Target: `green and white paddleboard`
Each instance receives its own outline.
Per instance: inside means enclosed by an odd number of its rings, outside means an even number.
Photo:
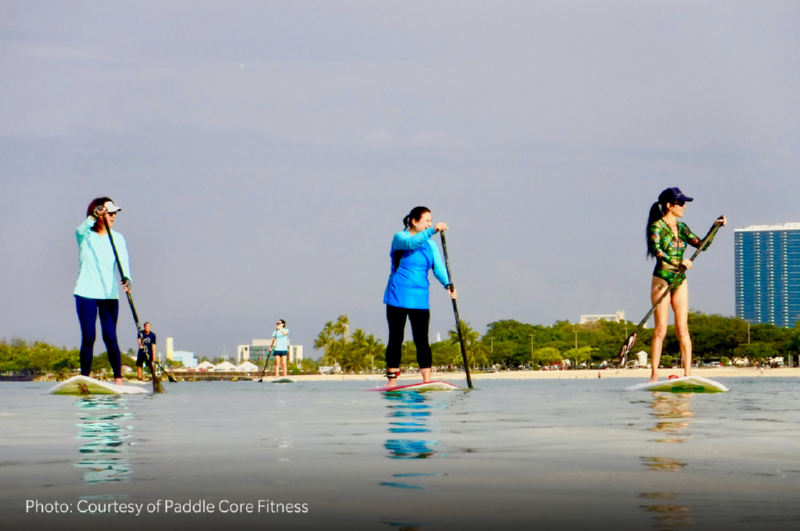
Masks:
[[[141,387],[136,386],[120,385],[101,381],[82,375],[78,375],[56,385],[48,391],[49,394],[66,395],[111,395],[134,394],[147,394],[147,391]]]
[[[678,393],[682,392],[709,393],[726,392],[730,389],[720,383],[713,380],[698,376],[685,376],[687,377],[676,378],[650,383],[636,384],[625,389],[629,391],[674,392]]]
[[[287,377],[283,377],[276,379],[272,380],[272,383],[278,384],[293,383],[297,383],[297,381],[291,378]]]

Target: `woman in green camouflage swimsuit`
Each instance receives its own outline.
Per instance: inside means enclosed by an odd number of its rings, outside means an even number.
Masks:
[[[682,279],[661,302],[654,312],[655,328],[651,346],[652,354],[650,383],[658,380],[658,370],[663,342],[667,332],[669,306],[673,307],[676,331],[679,341],[685,377],[691,375],[692,355],[692,346],[688,328],[688,311],[689,305],[687,281],[685,279],[685,271],[692,268],[691,260],[682,258],[688,244],[698,248],[702,240],[690,231],[687,225],[677,220],[684,215],[685,203],[694,200],[682,193],[679,188],[668,188],[659,195],[659,199],[651,208],[647,229],[648,255],[657,259],[651,285],[651,300],[653,304],[676,278]],[[727,222],[723,216],[720,220],[723,225]]]

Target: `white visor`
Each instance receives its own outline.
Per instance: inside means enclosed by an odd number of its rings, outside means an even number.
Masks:
[[[111,201],[106,201],[103,206],[106,208],[109,213],[117,212],[122,210],[121,208],[117,206]]]

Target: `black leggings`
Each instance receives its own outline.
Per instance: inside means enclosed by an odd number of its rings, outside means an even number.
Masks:
[[[432,355],[428,340],[430,313],[429,309],[412,309],[396,307],[387,304],[387,318],[389,329],[389,337],[386,352],[386,360],[387,368],[400,368],[406,318],[410,320],[414,342],[416,347],[418,365],[421,369],[430,368],[432,364]]]

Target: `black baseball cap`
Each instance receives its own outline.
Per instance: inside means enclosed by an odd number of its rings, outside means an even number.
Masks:
[[[679,201],[688,202],[694,201],[692,200],[694,199],[683,194],[679,188],[674,187],[663,190],[659,197],[659,203],[664,204],[669,203],[674,204]]]

